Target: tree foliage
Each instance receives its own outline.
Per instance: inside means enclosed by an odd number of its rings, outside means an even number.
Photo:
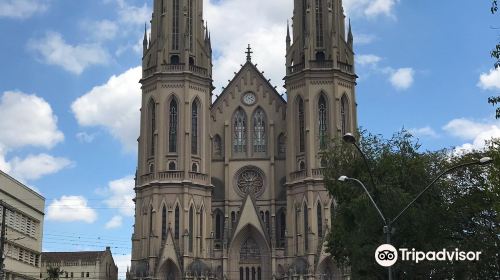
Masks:
[[[49,266],[46,271],[48,276],[44,279],[47,280],[59,280],[59,278],[66,272],[59,267],[53,267]]]
[[[500,68],[500,44],[499,42],[491,52],[491,57],[495,59],[496,59],[496,61],[494,65],[496,69]],[[491,105],[495,106],[500,103],[500,96],[493,96],[489,98],[488,99],[488,103],[493,104]],[[491,11],[492,14],[495,14],[498,10],[498,4],[497,0],[492,0]],[[499,119],[500,117],[500,108],[496,108],[496,118]]]
[[[374,261],[374,252],[378,246],[385,243],[382,221],[362,188],[350,182],[340,182],[336,179],[343,175],[361,180],[372,193],[376,192],[376,201],[387,218],[393,218],[440,172],[459,163],[475,161],[486,155],[493,157],[495,161],[493,165],[485,166],[476,165],[454,172],[440,180],[427,192],[393,225],[395,229],[391,243],[397,248],[414,248],[420,251],[437,251],[446,248],[452,250],[458,248],[463,251],[483,251],[479,262],[448,263],[444,262],[422,262],[417,265],[411,262],[398,262],[394,267],[395,279],[499,279],[500,275],[500,142],[491,142],[487,151],[477,151],[462,155],[454,155],[451,151],[420,152],[418,142],[406,131],[398,132],[390,140],[362,131],[359,146],[366,155],[373,172],[376,189],[371,185],[368,170],[361,157],[353,145],[344,143],[339,140],[332,143],[331,147],[323,156],[327,163],[325,171],[328,190],[337,202],[332,214],[332,230],[328,238],[328,249],[337,263],[351,267],[352,279],[384,279],[388,272]]]

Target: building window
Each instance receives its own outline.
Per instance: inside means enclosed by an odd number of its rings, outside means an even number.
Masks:
[[[281,133],[278,137],[278,145],[277,149],[278,151],[278,155],[284,157],[286,153],[286,139],[283,133]]]
[[[347,95],[343,95],[341,99],[341,131],[342,135],[344,135],[349,132],[349,102],[346,96]]]
[[[149,231],[150,235],[153,235],[153,212],[154,214],[153,208],[154,207],[150,206],[149,217]]]
[[[170,102],[169,115],[169,152],[173,153],[177,152],[177,147],[178,115],[178,110],[177,103],[175,99],[171,99],[173,100]]]
[[[323,230],[322,213],[321,205],[318,201],[317,208],[317,221],[318,233],[318,237],[323,237]]]
[[[240,262],[258,261],[261,259],[260,250],[255,240],[251,237],[250,237],[241,245],[240,252]]]
[[[193,253],[193,239],[194,241],[193,233],[194,227],[193,223],[194,217],[193,208],[191,205],[189,212],[189,239],[188,246],[189,252]]]
[[[172,29],[172,49],[174,50],[178,50],[179,48],[179,27],[180,9],[179,0],[173,0],[173,15],[172,20],[173,18]]]
[[[323,47],[324,36],[323,33],[323,7],[322,0],[316,0],[316,35],[317,47]]]
[[[307,0],[302,0],[302,32],[303,36],[302,37],[304,45],[305,43],[306,38],[305,34],[307,34],[307,32],[306,27],[307,27],[306,23],[307,17],[306,18],[307,8]],[[304,63],[304,60],[303,61]]]
[[[304,152],[305,148],[305,121],[304,108],[304,104],[303,100],[299,96],[298,103],[298,113],[299,137],[299,152]]]
[[[327,105],[325,97],[321,95],[318,102],[319,131],[320,149],[325,149],[326,147],[328,138],[327,133],[328,126],[327,119],[328,114],[327,113]]]
[[[222,238],[222,230],[224,226],[224,222],[223,220],[222,213],[219,211],[217,211],[216,214],[216,221],[215,229],[216,227],[215,238],[217,240],[221,240]]]
[[[195,100],[192,105],[192,115],[191,136],[191,153],[194,154],[198,154],[198,121],[199,111],[198,100]]]
[[[90,277],[89,274],[90,276],[89,272],[86,272],[86,277],[89,278]]]
[[[204,211],[203,207],[200,211],[199,226],[200,244],[200,254],[202,253],[203,249],[203,243],[204,235],[203,231],[204,227]]]
[[[309,230],[308,217],[308,210],[307,205],[308,204],[304,203],[303,208],[304,227],[304,248],[307,253],[309,247],[308,244],[308,234]]]
[[[192,172],[193,172],[197,173],[198,171],[198,164],[194,163],[192,165]]]
[[[148,117],[149,123],[149,134],[148,142],[149,148],[149,154],[150,156],[154,156],[155,150],[155,141],[156,121],[156,105],[153,99],[151,99],[148,106],[149,119]]]
[[[306,167],[305,162],[301,160],[299,163],[299,171],[302,171],[306,169]]]
[[[264,112],[261,108],[258,108],[254,114],[253,119],[254,130],[253,137],[253,146],[254,152],[266,152],[266,118]]]
[[[194,15],[194,5],[193,0],[188,0],[188,25],[189,47],[192,52],[193,48],[193,29],[194,23],[193,25]]]
[[[234,116],[233,125],[234,132],[233,141],[233,146],[234,152],[239,153],[246,152],[246,116],[243,110],[241,108],[236,111],[236,112]]]
[[[164,240],[166,239],[167,231],[167,210],[165,204],[162,208],[162,240]]]
[[[169,171],[175,171],[176,169],[176,163],[173,161],[172,160],[169,164]]]
[[[175,218],[174,235],[175,239],[177,240],[179,239],[180,221],[180,216],[179,205],[176,205],[175,212],[174,216],[175,214],[174,220]]]
[[[278,213],[276,217],[276,233],[277,247],[280,248],[284,248],[285,244],[285,240],[286,222],[286,214],[284,209],[281,209]]]
[[[218,135],[215,135],[213,142],[213,153],[214,157],[221,157],[222,155],[222,141],[221,137],[217,134]]]

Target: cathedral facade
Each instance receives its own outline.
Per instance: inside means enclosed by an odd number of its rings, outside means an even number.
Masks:
[[[337,267],[325,251],[324,242],[330,229],[333,201],[324,186],[321,152],[330,138],[354,131],[357,126],[355,93],[356,77],[354,70],[353,38],[349,24],[347,33],[341,0],[294,0],[293,32],[286,34],[286,95],[280,95],[251,60],[250,47],[240,70],[219,96],[213,99],[211,38],[203,20],[203,0],[155,0],[151,24],[151,35],[144,37],[141,122],[135,192],[135,223],[132,238],[132,264],[128,279],[191,280],[202,279],[258,280],[279,279],[347,279],[345,270]]]

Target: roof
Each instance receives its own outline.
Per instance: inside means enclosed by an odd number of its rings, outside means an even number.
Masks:
[[[49,262],[72,261],[80,261],[78,260],[87,261],[91,261],[100,260],[107,251],[79,251],[77,252],[42,252],[41,257],[41,262]]]

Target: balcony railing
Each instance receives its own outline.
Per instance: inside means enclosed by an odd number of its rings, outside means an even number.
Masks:
[[[340,62],[339,60],[338,64],[341,71],[346,72],[352,74],[353,74],[353,66],[346,63]]]
[[[293,65],[289,67],[289,71],[291,75],[292,74],[300,71],[304,69],[304,63],[300,63],[300,64]]]
[[[160,172],[151,173],[140,176],[139,185],[145,184],[154,181],[182,181],[184,178],[184,171],[166,171]],[[194,172],[189,172],[189,180],[190,180],[196,183],[209,184],[209,176],[206,174]]]
[[[302,180],[303,179],[307,178],[309,174],[308,174],[307,170],[299,170],[301,171],[297,171],[290,173],[290,177],[292,181]],[[311,172],[311,177],[317,179],[322,179],[323,177],[324,172],[323,174],[324,169],[322,168],[318,168],[316,169],[312,169]]]
[[[322,60],[324,61],[318,60],[314,60],[316,61],[310,61],[310,68],[333,68],[333,61],[331,60]]]
[[[208,70],[205,68],[194,65],[189,65],[188,69],[186,71],[185,64],[181,63],[179,64],[164,64],[159,66],[159,68],[155,67],[153,67],[143,70],[144,76],[145,77],[151,76],[152,75],[158,71],[158,72],[165,73],[170,73],[183,72],[185,71],[190,72],[204,76],[208,76]]]
[[[348,74],[353,74],[354,72],[353,66],[344,62],[340,62],[340,61],[337,62],[337,66],[334,65],[334,61],[330,60],[323,60],[325,61],[317,60],[311,60],[308,67],[311,69],[325,69],[337,67],[343,72],[350,73]],[[289,67],[288,70],[289,70],[289,74],[293,74],[301,71],[305,69],[305,65],[304,63],[300,63]]]

